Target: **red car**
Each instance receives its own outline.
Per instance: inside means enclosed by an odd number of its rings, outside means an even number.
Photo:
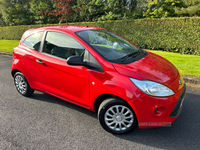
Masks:
[[[36,90],[44,92],[86,108],[93,111],[97,112],[99,121],[103,128],[109,132],[116,134],[120,134],[128,132],[136,127],[145,128],[164,126],[170,124],[177,119],[181,111],[186,89],[184,82],[177,69],[167,60],[159,56],[141,49],[136,46],[132,43],[118,35],[105,29],[96,27],[78,26],[72,26],[65,25],[61,26],[54,26],[31,29],[25,32],[21,39],[19,46],[13,48],[13,61],[11,71],[17,91],[24,96],[30,96]]]

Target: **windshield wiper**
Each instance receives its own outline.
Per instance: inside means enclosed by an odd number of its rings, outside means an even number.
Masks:
[[[134,52],[131,53],[121,58],[122,59],[122,63],[123,62],[130,57],[134,55],[139,53],[140,52],[140,48],[138,51]]]

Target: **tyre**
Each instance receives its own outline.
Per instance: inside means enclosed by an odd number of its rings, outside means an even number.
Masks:
[[[24,75],[20,72],[16,72],[14,76],[14,83],[17,90],[20,94],[27,97],[33,94],[34,90],[31,88]]]
[[[116,98],[111,98],[102,102],[99,108],[98,113],[98,118],[101,125],[105,130],[111,133],[116,134],[123,134],[129,132],[135,128],[136,128],[137,124],[137,119],[135,114],[131,107],[124,101],[120,99]]]

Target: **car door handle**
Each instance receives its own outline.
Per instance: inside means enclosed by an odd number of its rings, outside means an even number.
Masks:
[[[44,65],[45,65],[45,63],[39,60],[36,60],[36,62],[41,64]]]

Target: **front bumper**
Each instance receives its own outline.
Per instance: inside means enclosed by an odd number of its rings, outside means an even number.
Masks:
[[[182,105],[185,98],[186,89],[186,85],[185,84],[182,92],[181,95],[180,95],[178,100],[173,110],[170,115],[171,118],[175,118],[178,117],[182,109],[182,106],[184,105]]]
[[[159,127],[169,125],[177,119],[181,112],[184,99],[186,91],[186,86],[184,82],[180,85],[178,81],[182,77],[178,76],[175,81],[168,86],[175,92],[175,95],[167,97],[156,97],[150,96],[145,94],[139,90],[138,90],[134,93],[138,93],[136,95],[137,98],[129,102],[129,103],[135,111],[138,121],[139,128],[148,128]]]

